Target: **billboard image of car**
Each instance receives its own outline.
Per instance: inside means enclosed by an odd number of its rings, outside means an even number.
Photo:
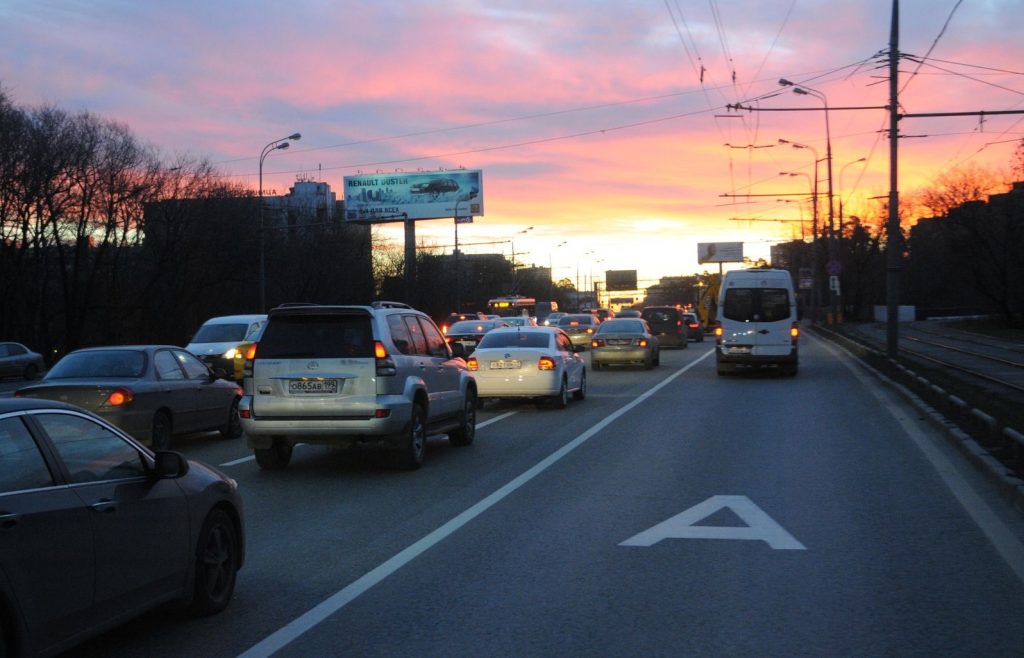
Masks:
[[[345,219],[352,222],[369,223],[455,217],[469,217],[483,215],[482,174],[481,170],[459,170],[454,171],[381,174],[363,174],[344,177],[345,203]]]

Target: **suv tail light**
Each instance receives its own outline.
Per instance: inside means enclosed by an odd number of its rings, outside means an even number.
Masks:
[[[476,357],[469,357],[466,362],[467,366],[470,371],[478,371],[479,367],[478,361]]]
[[[254,342],[248,347],[244,356],[245,360],[243,371],[243,377],[250,378],[253,376],[253,362],[256,356],[258,343]]]
[[[552,370],[556,369],[556,365],[555,361],[552,357],[546,356],[541,356],[538,362],[538,369],[543,371],[548,370]]]
[[[381,341],[375,341],[374,346],[374,353],[376,364],[376,374],[379,376],[393,376],[397,374],[396,364]]]

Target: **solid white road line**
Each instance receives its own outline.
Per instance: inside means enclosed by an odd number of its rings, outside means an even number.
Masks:
[[[685,372],[713,354],[710,350],[694,361],[677,371],[649,390],[609,415],[544,459],[494,492],[319,604],[241,654],[239,658],[260,658],[270,656],[322,622],[383,580],[461,528],[572,452],[613,422],[645,401]]]

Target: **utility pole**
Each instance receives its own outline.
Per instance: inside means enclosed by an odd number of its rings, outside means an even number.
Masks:
[[[887,223],[886,278],[887,321],[886,334],[887,356],[896,359],[899,351],[898,332],[898,308],[901,264],[902,240],[899,217],[898,168],[898,56],[899,9],[898,0],[893,0],[889,54],[889,113],[890,179],[889,204],[889,214]]]

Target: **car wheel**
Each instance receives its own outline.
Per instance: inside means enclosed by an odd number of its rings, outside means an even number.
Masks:
[[[229,416],[224,426],[219,431],[223,438],[237,438],[241,436],[243,431],[239,414],[239,398],[235,397],[229,411]]]
[[[153,417],[151,433],[151,446],[154,451],[170,450],[172,431],[172,420],[168,413],[164,411],[158,411]]]
[[[471,445],[475,437],[476,411],[478,407],[477,396],[473,390],[467,390],[466,397],[464,403],[460,426],[455,430],[449,433],[449,441],[452,445],[459,446],[466,446]]]
[[[283,470],[288,466],[293,452],[293,446],[283,437],[273,437],[271,447],[269,448],[258,448],[254,449],[255,459],[260,468],[267,470]]]
[[[37,377],[39,372],[38,368],[35,364],[31,364],[26,365],[24,369],[23,374],[24,379],[29,380],[33,380]]]
[[[586,397],[587,389],[587,385],[586,370],[584,369],[581,374],[580,388],[573,392],[573,400],[583,401]]]
[[[422,404],[414,404],[412,410],[412,416],[408,430],[396,447],[395,459],[398,466],[405,470],[415,470],[421,467],[425,459],[426,439],[427,435],[426,428],[426,414]]]
[[[563,376],[561,383],[560,389],[558,394],[552,397],[551,402],[553,407],[557,409],[565,409],[568,405],[569,397],[567,379]]]
[[[228,514],[221,509],[214,509],[208,515],[200,532],[196,555],[194,592],[190,610],[194,615],[210,615],[221,611],[227,606],[232,597],[236,581],[239,557],[239,542],[235,526]]]

